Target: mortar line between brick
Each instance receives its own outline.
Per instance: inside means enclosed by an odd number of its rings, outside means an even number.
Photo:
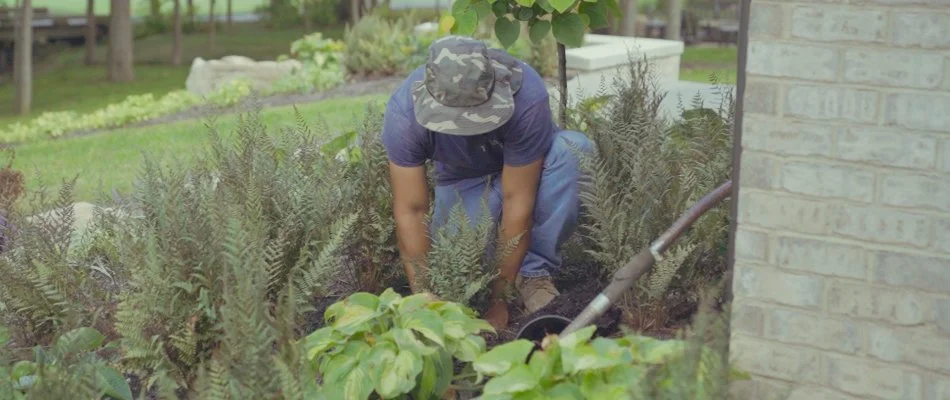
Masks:
[[[774,158],[787,162],[800,162],[825,165],[828,166],[856,168],[885,174],[890,173],[900,172],[934,178],[941,179],[945,178],[950,179],[950,172],[943,172],[938,170],[896,166],[888,166],[860,161],[855,161],[837,158],[833,156],[817,155],[803,155],[776,153],[763,149],[744,147],[744,151]],[[950,211],[946,213],[950,216]]]
[[[750,224],[747,222],[741,222],[740,226],[746,225],[757,228],[757,230],[768,231],[773,236],[777,238],[778,234],[784,237],[803,239],[818,240],[830,243],[855,246],[860,247],[872,252],[879,251],[883,251],[907,254],[924,257],[950,260],[950,254],[929,251],[929,247],[922,250],[919,248],[911,248],[904,244],[890,244],[875,242],[871,242],[860,239],[855,239],[845,236],[826,234],[812,234],[800,232],[796,232],[785,229],[777,229],[772,227]],[[769,262],[768,265],[778,268]],[[744,259],[741,261],[754,261]]]
[[[839,81],[834,82],[824,80],[797,78],[748,73],[749,81],[760,81],[776,83],[796,84],[799,86],[816,86],[820,87],[831,86],[835,88],[870,91],[878,93],[885,97],[889,95],[897,94],[940,96],[950,97],[950,91],[940,90],[940,87],[932,88],[909,88],[902,86],[878,86],[874,85]],[[905,128],[913,131],[914,129]]]

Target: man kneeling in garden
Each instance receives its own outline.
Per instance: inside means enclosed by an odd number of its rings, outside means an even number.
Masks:
[[[506,286],[514,284],[528,312],[533,312],[545,306],[559,294],[549,274],[561,266],[560,246],[575,230],[579,212],[579,159],[574,151],[590,151],[592,144],[582,133],[559,130],[553,119],[546,85],[534,69],[499,49],[489,49],[484,43],[468,37],[448,36],[435,41],[430,47],[427,62],[412,73],[394,93],[387,104],[382,137],[389,158],[394,201],[394,214],[402,259],[413,291],[422,291],[415,279],[426,267],[425,259],[430,247],[429,234],[447,222],[449,212],[460,200],[473,226],[482,214],[484,198],[496,224],[500,223],[501,244],[520,236],[517,247],[501,259],[499,277],[491,284],[491,304],[483,317],[499,330],[508,325],[508,307],[503,296]],[[424,162],[432,159],[436,169],[435,210],[428,232],[425,220],[430,206]]]

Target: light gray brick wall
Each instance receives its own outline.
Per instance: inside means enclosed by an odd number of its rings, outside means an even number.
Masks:
[[[734,384],[733,397],[755,399],[905,399],[950,400],[950,0],[752,0],[738,203],[731,352],[734,365],[753,374],[753,380]]]

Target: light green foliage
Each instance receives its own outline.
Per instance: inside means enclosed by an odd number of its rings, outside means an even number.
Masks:
[[[6,359],[0,355],[0,397],[7,399],[100,398],[106,395],[108,399],[132,400],[131,389],[123,376],[114,368],[109,365],[110,359],[101,357],[96,353],[116,347],[114,342],[104,346],[105,338],[99,331],[88,327],[81,327],[61,334],[53,345],[47,348],[36,346],[33,350],[34,358],[15,362],[8,367]],[[5,343],[8,339],[4,328],[0,328],[0,343]]]
[[[410,395],[415,399],[441,398],[453,381],[453,360],[470,364],[485,351],[486,345],[479,333],[484,331],[495,332],[488,323],[476,318],[473,311],[457,303],[433,300],[426,293],[403,297],[389,288],[378,296],[363,292],[356,293],[328,308],[324,316],[327,325],[304,338],[302,344],[307,359],[312,362],[322,381],[321,393],[330,399],[364,400],[375,394],[383,399],[400,398]]]
[[[424,59],[424,55],[433,37],[416,38],[412,31],[416,21],[412,18],[387,19],[380,15],[376,13],[362,17],[358,23],[346,30],[345,37],[345,67],[348,72],[355,75],[376,76],[389,76],[403,73],[417,67]]]
[[[591,398],[654,399],[708,399],[721,398],[722,391],[711,390],[719,376],[714,372],[726,367],[720,354],[707,347],[694,347],[690,342],[682,340],[662,340],[631,334],[617,339],[599,337],[591,339],[596,327],[588,326],[563,337],[549,336],[542,342],[542,349],[535,351],[528,357],[535,345],[530,341],[522,339],[500,345],[480,356],[473,365],[478,373],[491,378],[484,384],[483,399],[563,399],[567,400]],[[679,372],[689,368],[694,372],[687,377]],[[689,388],[689,394],[682,392],[680,388]]]
[[[595,29],[607,26],[607,11],[619,16],[620,12],[617,0],[454,0],[452,8],[452,32],[464,35],[474,35],[480,20],[495,18],[493,31],[503,47],[507,48],[513,45],[522,34],[521,26],[524,21],[528,26],[530,39],[537,44],[546,36],[552,33],[557,42],[569,47],[581,47],[584,42],[584,35],[588,29]]]
[[[343,66],[343,52],[344,46],[342,41],[324,38],[322,33],[315,32],[295,41],[291,44],[290,55],[282,55],[278,60],[292,58],[301,61],[303,68],[275,83],[274,87],[270,89],[271,93],[322,91],[332,88],[344,83],[346,76]]]
[[[720,110],[707,109],[694,98],[696,109],[684,112],[681,119],[672,122],[659,115],[659,106],[665,95],[656,86],[645,60],[631,63],[624,74],[598,95],[583,102],[569,113],[571,128],[585,131],[596,146],[596,157],[584,157],[584,167],[593,177],[581,195],[590,224],[583,225],[582,232],[588,240],[588,252],[603,265],[602,276],[606,279],[640,250],[657,238],[689,207],[702,197],[730,178],[732,137],[732,100],[726,93]],[[696,293],[717,271],[699,271],[695,266],[701,261],[705,267],[723,268],[728,226],[728,201],[716,207],[701,218],[634,289],[635,305],[648,308],[661,305],[669,288],[676,287],[696,301]]]

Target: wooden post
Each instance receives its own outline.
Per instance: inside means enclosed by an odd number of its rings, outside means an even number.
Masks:
[[[97,27],[94,9],[95,0],[87,0],[85,39],[85,57],[84,59],[85,65],[93,65],[95,62],[95,54],[97,42]]]
[[[666,38],[670,40],[680,40],[681,38],[680,32],[681,28],[682,8],[682,0],[667,0],[667,13]]]
[[[15,112],[20,115],[24,115],[29,113],[32,99],[32,49],[33,45],[32,12],[32,0],[23,0],[22,5],[16,18],[15,27],[17,34],[15,45],[15,55],[14,78],[16,90],[15,93]]]
[[[636,36],[637,5],[637,0],[621,0],[622,14],[620,17],[620,25],[619,32],[621,36],[629,36],[631,37]]]
[[[175,66],[181,66],[182,50],[182,29],[181,0],[173,0],[173,38],[171,58],[171,64]]]

